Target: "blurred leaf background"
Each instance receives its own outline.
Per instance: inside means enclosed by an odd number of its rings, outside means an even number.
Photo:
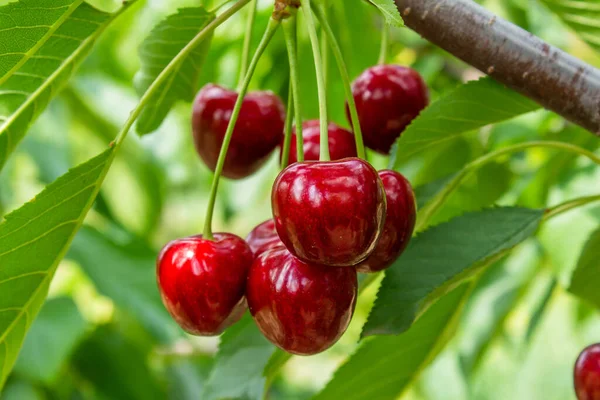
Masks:
[[[269,399],[308,399],[321,390],[337,368],[354,350],[377,290],[373,286],[362,296],[352,325],[340,343],[326,353],[308,358],[293,357],[276,377],[261,374],[274,350],[247,320],[225,336],[219,350],[219,340],[185,336],[163,309],[155,284],[154,259],[161,246],[173,239],[201,231],[212,174],[199,160],[192,145],[189,103],[178,103],[156,133],[141,138],[129,135],[94,206],[51,285],[51,294],[26,339],[18,361],[0,398],[4,400],[55,399],[137,399],[260,398],[265,382],[273,380]],[[565,292],[588,235],[600,224],[600,207],[573,211],[544,225],[539,233],[486,271],[469,297],[455,337],[432,365],[413,378],[402,399],[496,399],[573,400],[571,369],[578,352],[586,345],[600,340],[600,316],[591,306]],[[0,173],[0,216],[20,206],[68,169],[99,153],[113,138],[138,99],[132,81],[141,64],[136,49],[156,24],[181,7],[204,5],[211,10],[219,1],[179,0],[141,0],[105,31],[91,54],[68,85],[39,118]],[[540,148],[508,157],[484,167],[466,181],[437,214],[434,223],[494,204],[540,208],[584,195],[597,194],[600,170],[573,155]],[[546,111],[536,111],[517,118],[456,137],[400,162],[399,168],[423,194],[427,184],[448,178],[470,161],[490,151],[522,141],[542,139],[570,142],[594,151],[600,143],[592,135]],[[407,28],[392,28],[390,61],[417,68],[428,82],[433,100],[481,74],[427,42]],[[270,186],[278,171],[276,154],[267,167],[254,176],[241,182],[223,181],[216,211],[216,228],[245,236],[253,227],[270,216]],[[330,21],[339,39],[352,79],[377,61],[383,17],[365,1],[330,2]],[[600,67],[600,58],[539,0],[489,0],[480,2],[494,12],[592,64]],[[244,31],[245,9],[216,31],[197,89],[209,81],[235,88]],[[272,90],[287,100],[288,68],[283,39],[280,31],[258,66],[251,88]],[[302,31],[299,51],[305,119],[318,117],[314,68],[306,33]],[[329,67],[328,91],[332,120],[346,127],[342,86],[332,60]],[[270,15],[271,1],[261,0],[252,43],[255,47]],[[90,4],[110,12],[120,7],[117,0],[89,0]],[[243,339],[249,352],[232,354],[230,346]],[[393,363],[385,363],[380,372],[381,377],[397,374]],[[386,167],[387,159],[373,154],[370,159],[378,167]]]

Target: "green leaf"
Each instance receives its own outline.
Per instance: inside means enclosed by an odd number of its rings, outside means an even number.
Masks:
[[[110,15],[97,10],[79,0],[39,0],[34,2],[22,0],[0,8],[0,56],[0,169],[23,136],[32,122],[48,104],[51,99],[68,79],[91,49],[95,41],[104,30],[121,12]]]
[[[591,234],[584,247],[575,270],[572,276],[572,280],[569,289],[571,293],[589,302],[595,306],[600,308],[600,292],[598,288],[600,284],[600,228]]]
[[[386,21],[386,23],[392,26],[400,27],[404,26],[404,24],[395,2],[392,0],[368,0],[379,9],[383,15]]]
[[[46,296],[50,282],[59,263],[97,195],[101,183],[114,156],[114,149],[110,148],[96,157],[70,171],[45,188],[42,192],[31,201],[5,217],[5,221],[0,226],[0,388],[2,387],[10,370],[14,364],[26,333],[42,305]]]
[[[568,26],[588,44],[597,51],[600,51],[600,24],[597,22],[600,21],[600,0],[540,0]]]
[[[100,293],[112,299],[118,307],[127,312],[141,322],[146,329],[160,342],[169,343],[181,336],[180,331],[162,304],[157,288],[155,270],[156,257],[157,253],[144,244],[131,241],[120,243],[112,238],[122,236],[121,232],[109,231],[104,233],[85,225],[76,236],[67,257],[79,263],[85,272],[91,279]]]
[[[87,329],[87,324],[71,298],[63,297],[48,300],[42,308],[37,319],[33,323],[24,344],[15,367],[16,372],[30,379],[50,384],[55,383],[63,366],[75,348],[83,338]]]
[[[170,16],[156,27],[141,45],[139,52],[142,66],[135,79],[135,85],[139,95],[143,94],[146,90],[163,70],[182,49],[209,23],[215,18],[214,14],[207,11],[203,8],[183,8],[176,14]],[[190,54],[172,73],[164,85],[157,91],[144,109],[137,122],[137,133],[146,134],[155,131],[162,123],[175,103],[180,100],[189,101],[193,100],[197,86],[200,69],[207,55],[212,36],[201,42]]]
[[[433,103],[423,111],[403,133],[392,150],[390,164],[394,169],[398,169],[401,163],[416,154],[453,139],[466,132],[481,128],[487,125],[513,118],[540,108],[536,103],[509,89],[489,78],[482,79],[465,84]],[[486,99],[485,104],[481,103],[481,99]]]
[[[363,336],[383,334],[398,334],[406,331],[432,301],[457,284],[471,277],[480,270],[479,266],[523,241],[535,232],[543,215],[543,211],[520,208],[494,208],[479,212],[469,213],[432,228],[415,237],[405,252],[387,272],[379,290],[377,299],[363,330]]]
[[[252,318],[247,314],[242,320],[230,328],[223,334],[214,367],[201,397],[204,400],[213,400],[225,398],[235,398],[262,399],[266,380],[263,371],[268,363],[271,356],[276,349],[262,334],[256,326]]]
[[[352,400],[375,399],[379,400],[396,399],[416,380],[423,368],[427,366],[443,348],[455,331],[465,301],[470,293],[469,285],[464,284],[439,300],[408,331],[398,336],[379,337],[366,341],[350,359],[337,370],[333,378],[321,393],[316,396],[314,400]]]

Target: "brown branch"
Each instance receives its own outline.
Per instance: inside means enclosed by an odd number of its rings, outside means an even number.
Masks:
[[[550,45],[528,32],[496,16],[471,0],[395,0],[407,26],[414,30],[428,40],[504,84],[516,90],[550,110],[600,136],[600,71],[578,59]]]

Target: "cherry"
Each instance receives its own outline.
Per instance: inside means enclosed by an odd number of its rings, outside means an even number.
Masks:
[[[385,189],[387,204],[387,209],[385,222],[382,234],[373,253],[364,261],[357,266],[357,270],[364,273],[377,272],[388,268],[397,259],[407,246],[409,242],[413,232],[416,220],[416,206],[414,193],[410,184],[403,175],[395,171],[389,170],[381,170],[379,174]]]
[[[267,161],[268,157],[282,140],[285,120],[285,110],[280,98],[271,91],[250,92],[244,99],[228,151],[223,170],[223,175],[228,178],[235,179],[245,178],[255,172]],[[238,94],[234,91],[212,84],[208,84],[201,89],[194,102],[192,123],[194,143],[198,153],[209,168],[214,171],[216,166],[221,147]]]
[[[329,141],[329,147],[331,160],[337,160],[349,157],[357,157],[355,141],[353,134],[349,131],[340,127],[334,123],[330,123],[328,127]],[[320,152],[320,120],[310,120],[303,123],[303,128],[302,133],[304,144],[303,148],[304,152],[305,160],[319,160]],[[289,161],[288,165],[297,162],[297,156],[296,133],[294,128],[291,143]]]
[[[578,400],[600,400],[600,343],[594,344],[584,349],[579,356],[575,364],[574,371],[574,385]]]
[[[246,241],[256,257],[268,250],[275,247],[283,245],[278,235],[275,227],[275,223],[273,219],[269,219],[255,227],[246,238]]]
[[[362,130],[365,145],[370,148],[383,154],[388,154],[394,142],[412,121],[428,104],[428,91],[425,83],[418,72],[406,67],[395,65],[379,65],[367,69],[354,81],[352,89]],[[349,109],[346,103],[346,112],[349,120]]]
[[[348,266],[355,265],[364,260],[374,249],[382,230],[385,217],[385,194],[382,183],[375,169],[365,161],[357,158],[347,158],[339,161],[323,162],[312,161],[293,164],[282,171],[275,181],[272,193],[272,205],[276,228],[280,238],[293,255],[306,262],[334,266]]]
[[[311,355],[324,351],[336,343],[346,330],[351,320],[355,308],[357,293],[357,277],[354,268],[332,267],[325,268],[321,265],[302,262],[282,246],[262,253],[254,262],[249,272],[247,288],[247,298],[250,311],[262,333],[273,343],[287,352],[300,355]]]
[[[238,321],[246,310],[246,304],[244,296],[247,274],[253,260],[252,252],[244,240],[235,235],[227,233],[216,233],[213,241],[205,239],[200,235],[179,239],[168,243],[160,253],[157,262],[157,276],[159,288],[164,305],[175,320],[183,329],[192,334],[202,336],[212,336],[220,334],[223,330]]]

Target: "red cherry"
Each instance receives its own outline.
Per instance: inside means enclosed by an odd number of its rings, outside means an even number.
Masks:
[[[255,227],[246,238],[246,241],[256,257],[268,250],[275,247],[283,245],[278,235],[275,227],[275,223],[273,219],[269,219]]]
[[[205,239],[200,235],[172,241],[163,248],[157,260],[157,276],[159,288],[164,305],[178,324],[189,333],[201,336],[212,336],[220,334],[223,330],[238,321],[246,310],[246,304],[244,296],[247,274],[253,260],[252,252],[246,243],[235,235],[227,233],[216,233],[213,241]]]
[[[355,140],[353,134],[349,131],[340,127],[334,123],[330,123],[328,127],[330,156],[331,160],[337,160],[345,158],[357,156]],[[303,129],[302,133],[304,145],[303,148],[306,161],[312,160],[317,161],[320,155],[320,121],[316,120],[311,120],[303,123]],[[297,162],[296,132],[294,127],[291,143],[289,161],[288,166]],[[283,149],[283,141],[281,146]]]
[[[600,400],[600,343],[598,344],[594,344],[584,349],[579,356],[575,364],[574,373],[574,385],[578,400]]]
[[[357,266],[357,271],[365,273],[377,272],[388,268],[397,259],[407,246],[409,242],[413,232],[416,220],[416,206],[414,193],[410,184],[403,175],[395,171],[389,170],[381,170],[379,174],[385,189],[387,204],[386,218],[382,234],[373,253],[364,261]]]
[[[336,343],[346,330],[351,320],[355,308],[357,293],[357,277],[354,269],[339,267],[325,267],[315,264],[305,263],[295,257],[284,247],[269,250],[258,257],[253,264],[248,277],[247,294],[249,309],[262,333],[273,343],[287,352],[300,355],[311,355],[324,351]]]
[[[375,169],[365,161],[357,158],[348,158],[343,160],[328,162],[317,162],[313,161],[293,164],[281,172],[275,181],[272,194],[272,205],[276,228],[280,238],[291,253],[305,262],[333,266],[347,266],[356,265],[372,253],[382,230],[385,217],[385,194],[382,183]]]
[[[425,83],[418,72],[406,67],[395,65],[379,65],[365,70],[353,83],[353,94],[356,104],[364,140],[366,146],[383,154],[388,154],[395,141],[412,121],[428,104],[428,91]],[[349,109],[346,103],[346,112],[349,120]]]
[[[270,154],[282,140],[285,118],[285,110],[283,104],[277,95],[270,91],[248,93],[244,99],[228,151],[223,170],[223,176],[233,179],[239,179],[247,177],[259,169],[267,160]],[[208,84],[200,90],[194,102],[192,123],[194,143],[198,153],[209,168],[214,171],[216,166],[221,147],[238,94],[234,91],[212,84]]]

